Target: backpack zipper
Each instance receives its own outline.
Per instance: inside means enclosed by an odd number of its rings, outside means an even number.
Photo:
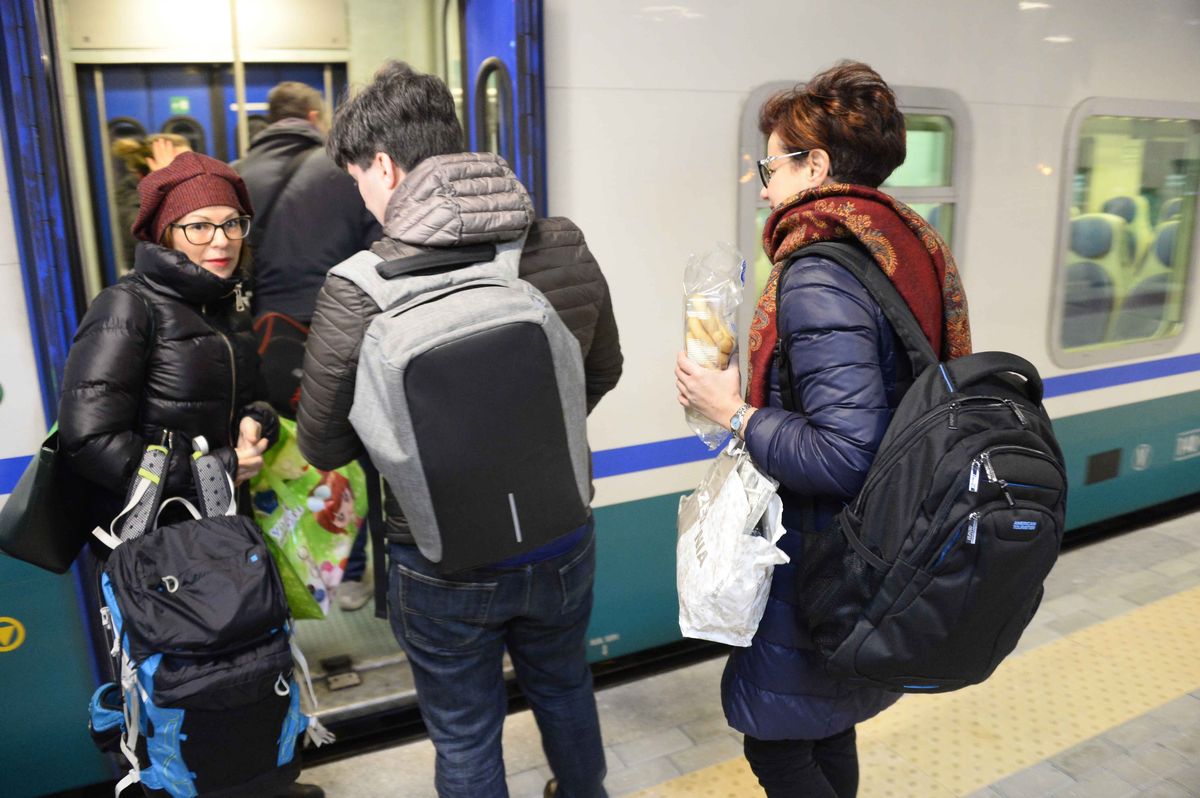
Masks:
[[[852,511],[855,517],[860,517],[862,505],[872,486],[882,479],[884,472],[907,453],[909,448],[908,444],[920,436],[929,427],[951,413],[951,406],[940,406],[920,418],[890,445],[892,450],[886,460],[875,462],[869,470],[869,477],[859,492]],[[964,401],[951,403],[954,407],[954,420],[956,425],[958,415],[965,412],[1004,408],[1003,401],[990,397],[967,397]],[[985,401],[988,404],[970,407],[964,405]]]

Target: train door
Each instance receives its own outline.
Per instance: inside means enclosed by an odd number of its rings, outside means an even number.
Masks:
[[[131,165],[138,157],[123,158],[116,154],[125,142],[132,146],[151,133],[175,133],[185,138],[192,150],[229,162],[240,156],[237,131],[238,110],[232,68],[227,64],[157,64],[149,65],[90,65],[77,67],[91,181],[90,187],[105,283],[110,283],[132,266],[133,241],[127,230],[136,216],[138,171]],[[334,86],[345,83],[345,67],[341,64],[300,64],[251,64],[246,66],[246,101],[251,136],[266,126],[267,95],[272,86],[284,80],[301,81],[323,92],[331,105]]]
[[[540,0],[449,0],[446,6],[446,22],[448,63],[455,62],[454,54],[458,53],[459,73],[450,77],[451,85],[457,83],[461,90],[461,108],[469,149],[496,152],[506,159],[529,191],[539,214],[546,213],[544,84],[542,78],[541,38],[542,16]]]

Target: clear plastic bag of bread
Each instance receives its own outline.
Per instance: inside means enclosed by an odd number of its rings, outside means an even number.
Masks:
[[[731,244],[719,242],[703,255],[690,255],[684,274],[684,302],[685,350],[690,360],[706,368],[723,369],[737,359],[737,323],[738,309],[743,297],[746,261]],[[711,451],[723,445],[729,433],[723,425],[715,423],[690,409],[685,409],[685,417],[690,427]]]

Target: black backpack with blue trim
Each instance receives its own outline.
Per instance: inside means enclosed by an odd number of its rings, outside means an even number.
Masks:
[[[804,534],[798,585],[798,609],[831,676],[853,683],[901,692],[945,692],[983,681],[1013,649],[1041,601],[1044,580],[1057,559],[1064,529],[1067,487],[1062,454],[1042,404],[1042,381],[1035,367],[1019,356],[1003,352],[978,353],[939,363],[910,309],[867,252],[846,243],[820,243],[805,248],[798,254],[827,256],[849,270],[878,302],[905,350],[915,378],[897,408],[860,492],[827,529]],[[789,373],[785,346],[778,349],[781,372]]]
[[[149,796],[257,796],[283,792],[300,772],[299,743],[305,734],[318,745],[333,739],[316,720],[303,714],[293,665],[298,664],[311,693],[306,663],[291,637],[289,612],[278,572],[258,529],[248,517],[236,515],[234,484],[217,457],[205,453],[202,441],[191,461],[199,508],[180,498],[161,500],[170,461],[169,445],[148,445],[124,506],[108,531],[97,529],[92,533],[112,549],[101,574],[101,619],[109,636],[119,681],[101,686],[90,701],[90,728],[100,747],[123,754],[131,770],[117,786],[117,794],[137,782]],[[182,505],[191,517],[159,527],[159,513],[174,502]]]

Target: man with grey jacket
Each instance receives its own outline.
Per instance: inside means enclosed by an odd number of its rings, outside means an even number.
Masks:
[[[389,550],[389,614],[395,635],[408,655],[423,716],[436,750],[436,787],[442,798],[507,796],[500,735],[507,703],[502,674],[502,654],[509,651],[518,683],[534,711],[553,776],[545,794],[568,798],[604,797],[605,764],[590,672],[585,659],[585,634],[592,604],[595,546],[591,520],[530,553],[484,567],[444,575],[415,547],[401,508],[390,495],[385,501]],[[415,73],[404,63],[388,62],[365,89],[339,109],[326,147],[333,161],[352,176],[368,209],[382,225],[384,237],[370,248],[384,261],[471,244],[502,244],[525,236],[518,274],[544,294],[579,343],[583,357],[588,411],[617,383],[623,362],[607,285],[578,228],[565,218],[534,219],[529,197],[505,162],[490,153],[463,153],[462,133],[449,89],[437,77]],[[362,455],[365,449],[349,421],[360,348],[367,327],[381,309],[350,280],[331,274],[318,296],[306,353],[298,418],[301,453],[316,467],[329,470]]]

